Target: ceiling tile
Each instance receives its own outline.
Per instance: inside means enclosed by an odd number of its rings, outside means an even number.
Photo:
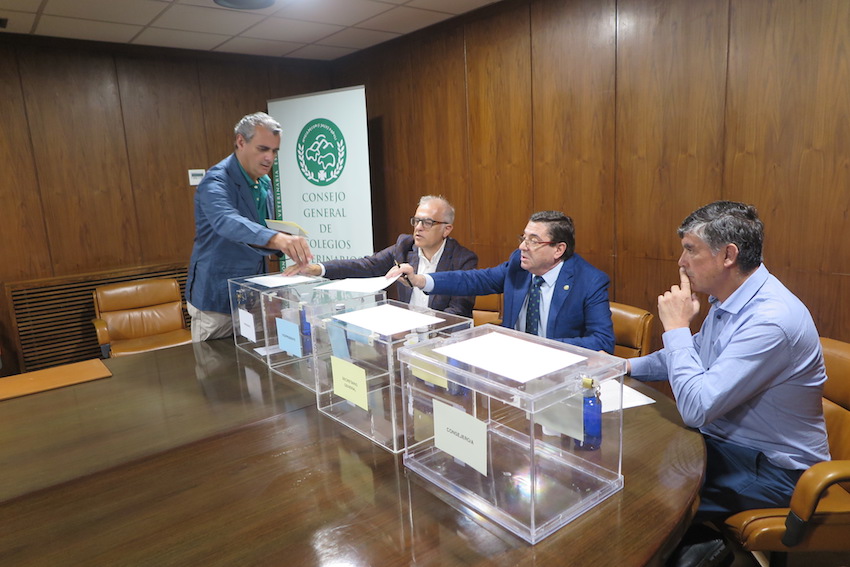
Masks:
[[[287,54],[287,57],[296,58],[322,60],[332,60],[355,52],[357,50],[346,48],[329,46],[313,45],[309,45],[305,47]]]
[[[236,35],[262,20],[263,16],[254,14],[182,5],[174,5],[153,23],[156,27],[215,34]]]
[[[329,23],[341,25],[352,25],[377,15],[393,8],[388,4],[367,0],[312,0],[308,2],[294,2],[277,12],[274,16],[300,20]]]
[[[404,6],[445,12],[457,15],[471,11],[492,3],[497,0],[412,0]]]
[[[143,27],[117,23],[105,23],[79,19],[45,15],[40,18],[34,34],[57,37],[124,43],[133,38]]]
[[[158,28],[147,28],[134,39],[132,43],[136,44],[160,46],[184,49],[207,50],[211,50],[228,40],[229,36],[223,35],[207,34],[189,31],[183,31]]]
[[[146,25],[160,13],[172,4],[158,0],[48,0],[42,13],[49,15],[128,24]]]
[[[241,37],[236,37],[215,48],[215,51],[265,56],[281,57],[305,45],[302,43],[279,41],[272,41],[260,39]]]
[[[338,33],[322,39],[319,43],[324,45],[362,49],[367,48],[400,36],[400,34],[373,30],[367,30],[356,28],[347,28]]]
[[[0,10],[10,10],[35,13],[38,9],[42,0],[0,0]]]
[[[311,43],[343,29],[341,26],[299,21],[280,18],[270,17],[240,35],[248,37],[280,41],[293,41],[307,43]]]
[[[5,11],[7,10],[0,9],[0,18],[6,18],[8,21],[7,28],[0,30],[0,32],[26,34],[30,33],[36,16],[32,13]]]
[[[276,11],[288,4],[294,1],[305,1],[303,0],[275,0],[275,4],[267,8],[256,10],[238,10],[221,7],[212,0],[173,0],[174,4],[189,5],[225,10],[230,13],[246,14],[246,13],[263,16],[271,15]]]
[[[361,23],[357,26],[362,28],[406,34],[442,21],[451,17],[451,15],[443,13],[404,7],[398,7]]]
[[[86,40],[267,55],[293,49],[298,54],[284,56],[323,59],[333,59],[389,40],[500,0],[274,0],[273,6],[260,10],[237,10],[220,7],[211,0],[0,0],[0,16],[9,18],[8,28],[0,32],[62,37]]]

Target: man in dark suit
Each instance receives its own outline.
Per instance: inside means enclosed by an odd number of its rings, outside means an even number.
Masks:
[[[608,295],[609,277],[574,253],[575,233],[572,219],[559,211],[544,211],[533,214],[519,239],[519,247],[506,262],[496,267],[462,272],[445,272],[419,276],[411,267],[403,265],[390,271],[388,278],[404,272],[414,287],[422,289],[427,293],[477,295],[504,293],[504,326],[593,350],[614,351],[614,337]]]
[[[395,244],[373,255],[357,259],[327,261],[321,264],[311,264],[302,267],[294,266],[285,271],[286,276],[298,273],[337,279],[351,277],[380,277],[397,264],[409,264],[414,273],[422,274],[452,270],[470,270],[477,267],[478,256],[449,236],[452,230],[455,213],[453,206],[444,198],[435,196],[425,196],[420,199],[415,215],[410,219],[414,234],[401,234]],[[427,295],[420,290],[404,285],[400,279],[397,288],[399,301],[471,318],[475,297],[439,293]]]

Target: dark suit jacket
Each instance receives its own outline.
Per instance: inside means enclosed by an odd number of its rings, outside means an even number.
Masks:
[[[414,269],[418,269],[419,249],[414,243],[414,237],[409,234],[401,234],[395,244],[373,255],[357,259],[324,261],[325,277],[332,279],[351,277],[374,277],[385,275],[395,264],[395,260],[399,263],[409,263]],[[438,272],[453,270],[470,270],[477,267],[478,259],[475,253],[462,246],[455,239],[448,237],[437,268]],[[461,296],[446,294],[431,294],[427,305],[432,309],[471,318],[475,298],[470,296]],[[410,301],[412,290],[397,280],[397,289],[399,300],[406,303]]]
[[[574,255],[564,262],[554,289],[548,319],[546,334],[548,338],[594,350],[604,350],[612,354],[614,346],[614,336],[608,296],[609,278],[605,273],[595,268],[578,255]],[[462,272],[450,272],[431,274],[435,285],[432,293],[444,294],[451,293],[478,295],[504,293],[503,327],[515,328],[518,317],[531,283],[531,274],[520,266],[520,252],[516,249],[508,261],[496,267]]]

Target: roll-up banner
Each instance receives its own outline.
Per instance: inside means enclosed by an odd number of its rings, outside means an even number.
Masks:
[[[268,113],[282,125],[281,145],[273,175],[275,194],[275,219],[293,222],[303,227],[316,262],[334,259],[359,257],[373,253],[372,217],[365,86],[352,87],[268,101]]]

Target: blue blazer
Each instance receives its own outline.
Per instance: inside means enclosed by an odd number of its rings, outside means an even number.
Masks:
[[[234,153],[208,170],[195,192],[195,222],[196,230],[186,286],[186,300],[199,310],[231,314],[227,279],[260,274],[267,271],[266,258],[277,251],[261,248],[274,236],[275,231],[266,227],[259,218],[252,194]],[[273,194],[269,192],[267,206],[270,214],[274,212]]]
[[[325,277],[332,279],[351,277],[375,277],[385,275],[395,264],[395,260],[399,263],[409,263],[416,271],[419,260],[419,248],[415,245],[413,236],[409,234],[401,234],[395,244],[371,256],[355,259],[335,260],[323,262],[325,269]],[[475,253],[459,244],[455,239],[448,237],[437,268],[438,272],[452,270],[470,270],[477,267],[478,259]],[[428,306],[432,309],[471,318],[475,298],[471,296],[464,296],[444,294],[429,294]],[[399,280],[396,285],[399,300],[405,303],[409,303],[413,291]]]
[[[548,316],[546,336],[551,339],[598,351],[614,352],[614,335],[608,296],[609,279],[607,275],[590,264],[578,255],[574,255],[564,262],[555,286]],[[515,250],[507,262],[495,267],[462,272],[431,273],[435,285],[431,293],[453,293],[479,295],[504,293],[503,327],[515,328],[518,317],[531,283],[531,274],[520,266],[520,251]]]

